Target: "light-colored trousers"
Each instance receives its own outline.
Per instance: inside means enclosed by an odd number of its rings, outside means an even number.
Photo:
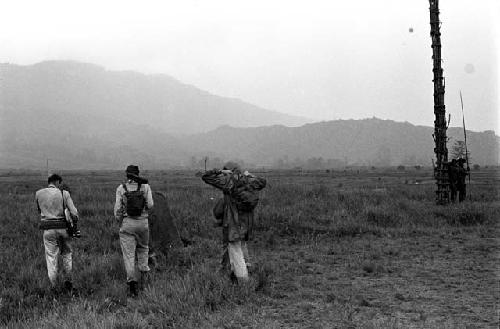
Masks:
[[[45,253],[48,276],[53,287],[56,284],[59,270],[58,262],[59,256],[62,258],[63,268],[64,271],[69,280],[71,279],[72,263],[72,250],[69,236],[66,229],[50,229],[48,230],[44,230],[43,235],[43,240],[45,248]]]
[[[234,272],[234,264],[237,264],[237,267],[241,269],[243,267],[240,265],[243,261],[245,263],[246,273],[245,275],[243,270],[238,273],[242,273],[242,276],[248,276],[248,270],[247,266],[251,264],[250,257],[248,250],[247,241],[227,242],[228,241],[224,242],[223,241],[222,250],[221,264],[223,271]]]
[[[247,266],[245,260],[245,252],[247,252],[246,243],[239,241],[229,242],[223,243],[223,249],[222,262],[221,262],[223,269],[233,273],[239,279],[244,281],[248,279],[248,271]]]
[[[148,245],[149,241],[149,228],[148,219],[134,219],[126,217],[123,220],[119,233],[120,241],[127,278],[127,282],[134,281],[138,281],[139,277],[137,270],[141,272],[146,272],[150,271],[148,264],[148,255],[149,249]]]
[[[229,242],[227,249],[228,249],[229,261],[232,271],[239,280],[248,280],[248,272],[242,247],[242,241],[238,241],[236,242]]]

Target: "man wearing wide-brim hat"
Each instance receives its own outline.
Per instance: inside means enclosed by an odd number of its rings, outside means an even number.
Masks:
[[[142,275],[150,271],[148,264],[149,242],[149,224],[148,220],[149,214],[153,207],[153,203],[152,192],[147,180],[139,175],[139,167],[135,165],[128,165],[125,172],[127,180],[116,188],[116,198],[114,210],[114,215],[117,220],[122,221],[119,233],[120,241],[127,277],[127,281],[130,295],[134,296],[138,296],[138,283]]]

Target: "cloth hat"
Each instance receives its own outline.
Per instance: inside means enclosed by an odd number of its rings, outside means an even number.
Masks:
[[[139,174],[139,167],[135,165],[128,165],[126,169],[126,174],[129,175],[138,176]]]
[[[127,178],[131,179],[138,183],[143,184],[148,184],[148,179],[139,176],[139,167],[135,165],[129,165],[128,167],[127,165],[126,172]]]
[[[240,170],[240,166],[235,162],[233,161],[229,161],[224,165],[224,169],[233,171]]]

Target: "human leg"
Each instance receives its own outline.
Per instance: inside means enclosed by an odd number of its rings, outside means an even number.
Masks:
[[[149,230],[148,223],[146,222],[144,223],[136,223],[139,224],[136,231],[136,239],[137,247],[136,245],[137,263],[137,268],[140,274],[139,276],[140,284],[141,289],[145,287],[148,283],[150,278],[149,279],[150,268],[148,263],[149,259]]]
[[[223,227],[222,232],[222,240],[221,267],[220,271],[223,273],[230,274],[230,265],[228,249],[228,231],[227,227]]]
[[[150,270],[148,265],[149,249],[149,228],[147,223],[137,228],[136,233],[136,246],[137,262],[137,266],[140,272],[149,272]]]
[[[248,246],[249,241],[241,241],[241,247],[243,254],[245,262],[247,267],[251,266],[252,263],[250,257],[249,253]]]
[[[43,235],[43,239],[45,250],[45,256],[46,260],[48,277],[50,282],[53,287],[55,286],[57,281],[58,267],[58,256],[60,252],[58,244],[56,230],[52,229],[50,230],[44,230]]]
[[[72,251],[71,240],[66,230],[58,230],[59,237],[60,249],[60,254],[62,259],[63,267],[65,273],[71,280],[72,268]]]
[[[58,238],[60,250],[60,255],[62,259],[64,275],[65,280],[64,283],[64,287],[67,292],[73,292],[72,275],[72,254],[71,239],[66,229],[61,229],[63,230],[58,230]]]
[[[452,186],[450,188],[450,198],[452,203],[455,203],[456,201],[457,191],[456,187]]]
[[[234,242],[228,242],[228,249],[229,259],[232,271],[239,280],[246,281],[248,280],[248,272],[242,250],[240,241]]]
[[[465,186],[461,186],[459,189],[459,202],[463,202],[465,200],[466,196],[466,188]]]
[[[120,241],[124,263],[127,277],[127,282],[137,281],[137,275],[135,265],[136,243],[135,236],[126,230],[127,229],[122,226],[119,233]]]

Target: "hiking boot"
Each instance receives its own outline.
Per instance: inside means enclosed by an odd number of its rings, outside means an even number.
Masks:
[[[67,280],[64,283],[64,290],[67,292],[71,293],[73,290],[73,286],[71,281]]]
[[[233,271],[232,273],[231,271],[230,276],[230,280],[232,284],[238,284],[238,279]]]
[[[72,296],[78,296],[79,292],[73,285],[71,281],[70,280],[66,280],[64,283],[62,292]]]
[[[151,276],[150,271],[140,271],[140,282],[139,286],[140,290],[142,290],[144,289],[150,284],[151,280]]]
[[[129,289],[129,296],[133,297],[137,297],[138,295],[138,282],[136,281],[130,281],[129,283],[128,281]]]

